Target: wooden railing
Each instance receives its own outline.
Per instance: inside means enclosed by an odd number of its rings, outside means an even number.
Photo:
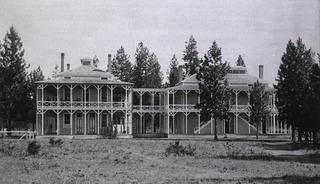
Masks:
[[[11,131],[3,130],[5,131],[0,131],[0,134],[9,134],[7,133],[22,135],[18,141],[19,141],[23,138],[26,137],[26,139],[35,139],[35,135],[38,133],[35,131]]]
[[[125,108],[125,103],[123,102],[93,102],[75,101],[72,102],[68,101],[58,101],[60,102],[54,101],[44,101],[42,102],[40,101],[37,103],[38,107],[50,108],[65,107],[80,107],[95,108],[99,108],[97,107],[104,108]]]

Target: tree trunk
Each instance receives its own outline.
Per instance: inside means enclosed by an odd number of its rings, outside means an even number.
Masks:
[[[318,135],[316,130],[313,130],[313,144],[316,145],[318,144]]]
[[[258,139],[259,129],[259,122],[257,123],[256,132],[256,139]]]
[[[295,143],[296,142],[295,135],[295,127],[292,123],[291,129],[292,127],[292,142]]]
[[[302,140],[302,136],[303,134],[301,129],[299,127],[298,132],[298,142],[300,142],[301,144]]]
[[[305,139],[305,143],[308,144],[309,142],[309,132],[305,131],[304,134]]]
[[[217,120],[215,117],[214,122],[214,128],[215,126],[214,135],[214,140],[218,141],[217,130],[217,121],[215,120]]]
[[[11,131],[11,120],[9,119],[7,119],[7,128],[6,126],[7,130],[7,131]],[[6,134],[9,136],[7,137],[11,137],[11,132]]]

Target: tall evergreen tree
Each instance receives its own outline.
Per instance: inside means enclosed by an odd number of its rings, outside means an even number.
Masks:
[[[163,75],[161,71],[161,67],[158,61],[158,59],[154,53],[150,53],[148,48],[144,46],[142,42],[140,42],[136,51],[135,57],[136,61],[133,67],[132,78],[132,82],[134,83],[134,87],[137,88],[157,88],[161,87],[162,79],[163,79]]]
[[[33,129],[33,130],[35,129],[36,115],[36,97],[37,85],[34,83],[37,81],[41,81],[45,79],[45,77],[40,67],[38,67],[38,68],[30,72],[27,79],[28,85],[28,98],[26,99],[27,103],[25,104],[26,108],[24,115],[24,120],[28,122],[28,123],[32,123]]]
[[[303,131],[305,131],[305,117],[304,113],[306,108],[307,108],[305,103],[307,96],[306,94],[309,88],[310,74],[313,62],[313,58],[314,54],[311,49],[306,49],[305,45],[302,43],[302,39],[298,38],[296,46],[290,39],[287,45],[286,51],[281,58],[282,62],[279,67],[278,74],[276,80],[278,83],[274,86],[277,91],[277,100],[276,104],[279,111],[279,115],[280,121],[292,126],[292,139],[295,143],[295,130],[298,129],[299,131],[299,137],[300,139]]]
[[[136,50],[135,57],[135,63],[133,67],[133,71],[132,82],[134,83],[134,87],[137,88],[142,88],[145,84],[144,82],[145,76],[147,69],[148,58],[150,54],[149,55],[149,50],[146,46],[145,48],[142,42],[140,42]]]
[[[22,49],[22,45],[21,39],[16,31],[14,27],[10,27],[9,31],[5,36],[3,44],[1,44],[0,53],[0,76],[1,80],[0,89],[1,93],[0,100],[0,112],[1,116],[5,121],[5,126],[10,131],[16,119],[22,116],[18,113],[22,111],[21,107],[23,107],[21,103],[23,103],[25,96],[24,96],[27,83],[26,82],[26,78],[27,74],[26,70],[29,66],[25,62],[24,57],[24,49]]]
[[[179,81],[179,74],[178,63],[177,59],[175,55],[173,55],[173,56],[170,63],[170,67],[168,71],[167,72],[168,77],[167,77],[169,82],[168,83],[167,87],[172,87],[176,85]]]
[[[145,76],[145,82],[144,87],[151,88],[161,88],[163,77],[163,75],[161,71],[161,67],[158,61],[158,59],[157,57],[153,52],[148,58],[147,68]]]
[[[230,89],[228,87],[228,81],[224,78],[227,74],[230,67],[227,62],[222,62],[221,51],[216,42],[213,43],[214,47],[209,48],[210,56],[204,56],[204,60],[200,60],[199,72],[197,74],[197,79],[201,82],[199,83],[200,95],[201,99],[200,104],[197,104],[197,107],[200,108],[201,113],[205,119],[202,120],[206,121],[210,119],[210,118],[214,120],[215,124],[214,140],[218,140],[217,133],[217,120],[220,119],[220,120],[227,119],[229,111],[229,101],[231,93]]]
[[[121,81],[130,82],[131,82],[132,78],[132,65],[130,61],[130,56],[125,53],[125,49],[121,46],[119,50],[117,50],[117,54],[114,57],[112,64],[112,74],[113,74],[118,77]]]
[[[188,42],[186,42],[186,50],[184,51],[183,58],[181,58],[185,61],[186,73],[186,74],[190,76],[196,73],[197,73],[197,68],[198,68],[200,63],[199,62],[197,47],[197,42],[194,38],[193,35],[191,35]]]
[[[241,56],[240,54],[236,62],[236,66],[241,66],[246,67],[246,66]]]
[[[259,125],[265,120],[268,113],[269,113],[268,106],[268,95],[266,91],[265,90],[265,86],[261,83],[258,81],[256,81],[253,85],[251,90],[250,91],[250,108],[251,114],[250,119],[252,124],[256,125],[256,139],[258,139],[259,129]]]

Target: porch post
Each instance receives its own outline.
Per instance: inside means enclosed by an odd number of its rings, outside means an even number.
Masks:
[[[42,100],[42,104],[41,102],[42,106],[41,112],[42,118],[41,116],[42,122],[41,120],[42,126],[42,135],[44,135],[44,113],[43,109],[44,105],[43,106],[44,102],[44,87],[43,84],[41,89],[42,91],[42,96],[41,94]]]
[[[44,135],[44,112],[42,108],[41,112],[42,118],[41,116],[42,130],[42,135]]]
[[[60,135],[60,117],[59,113],[60,115],[59,110],[57,110],[57,133],[56,131],[57,135]]]
[[[201,122],[200,117],[200,113],[197,113],[198,117],[198,124],[199,134],[201,134],[200,131],[200,127],[201,129],[200,124]]]

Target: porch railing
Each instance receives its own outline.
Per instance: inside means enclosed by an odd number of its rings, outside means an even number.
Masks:
[[[93,102],[75,101],[72,102],[68,101],[58,101],[60,102],[54,101],[45,101],[41,102],[41,101],[37,103],[38,107],[52,108],[63,107],[83,107],[96,108],[100,107],[101,108],[125,108],[125,103],[123,102]]]

